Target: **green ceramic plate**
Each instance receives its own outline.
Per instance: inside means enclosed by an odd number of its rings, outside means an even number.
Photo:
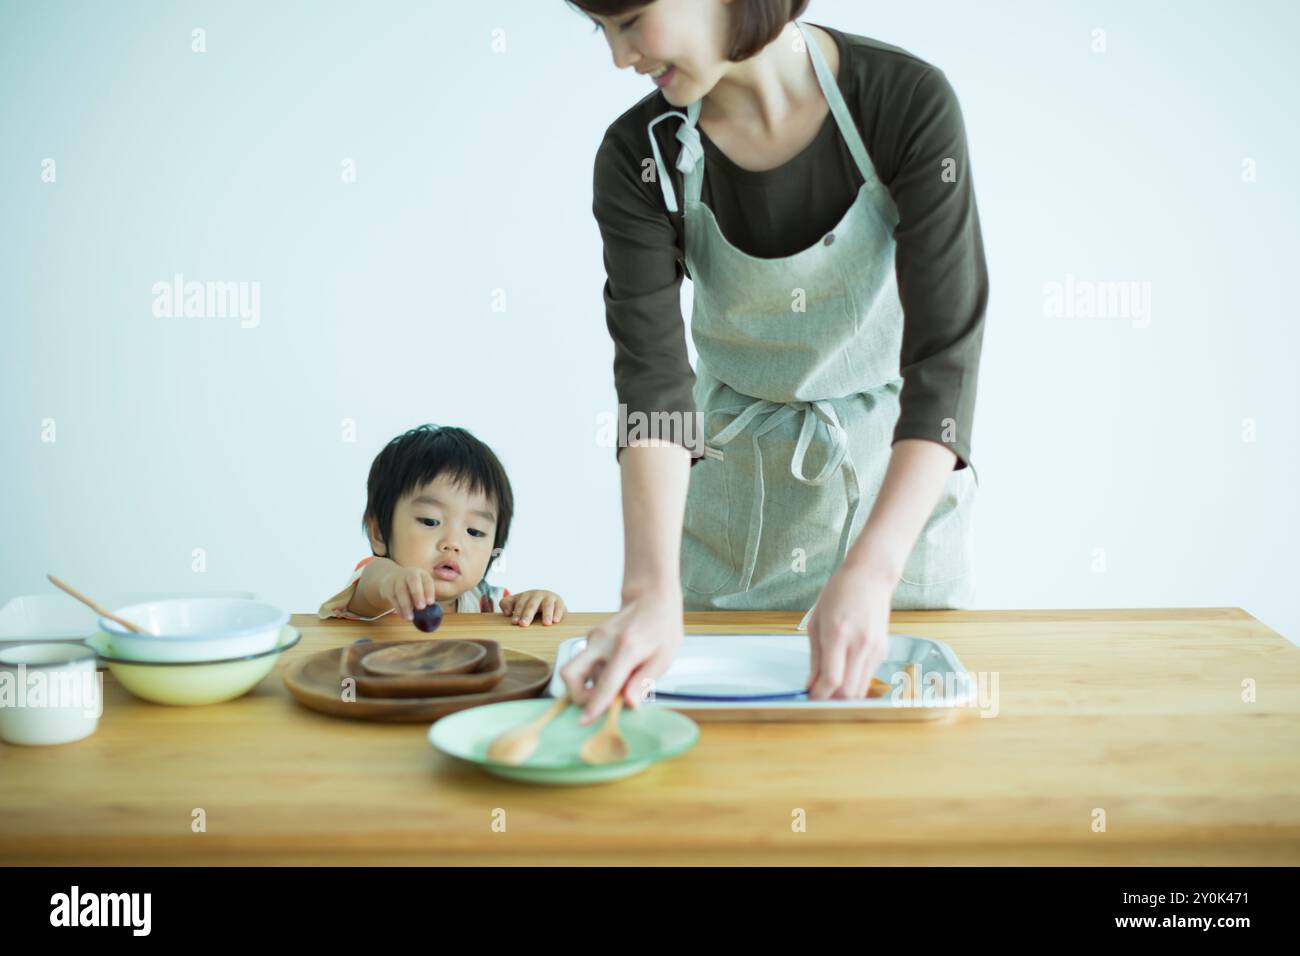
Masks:
[[[619,716],[619,726],[631,750],[627,760],[603,765],[588,765],[579,758],[580,745],[603,725],[604,717],[585,727],[578,725],[579,708],[571,705],[549,722],[542,732],[537,750],[524,764],[513,766],[486,759],[487,746],[497,735],[537,717],[554,703],[551,697],[500,702],[471,708],[443,717],[432,725],[428,734],[431,745],[448,755],[479,765],[488,772],[507,779],[549,785],[576,785],[620,779],[641,772],[653,763],[679,755],[695,745],[700,730],[692,719],[669,709],[644,705],[634,710],[623,708]]]

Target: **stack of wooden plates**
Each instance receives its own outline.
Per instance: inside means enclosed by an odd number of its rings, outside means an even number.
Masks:
[[[535,697],[546,687],[552,669],[545,659],[486,640],[434,640],[373,642],[367,639],[343,648],[327,650],[295,660],[284,673],[285,685],[298,702],[311,709],[334,716],[373,721],[402,722],[428,722],[451,713],[484,704]]]

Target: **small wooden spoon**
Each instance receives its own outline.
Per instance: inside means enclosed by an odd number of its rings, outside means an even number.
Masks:
[[[537,749],[542,729],[570,703],[567,693],[555,700],[547,710],[526,724],[505,731],[492,740],[487,750],[487,758],[497,762],[515,765],[524,763]]]
[[[56,577],[47,573],[47,578],[55,585],[76,599],[89,607],[101,616],[118,623],[135,633],[150,634],[151,632],[104,609],[95,602]]]
[[[623,701],[622,692],[610,704],[606,720],[600,729],[583,743],[579,753],[582,760],[589,764],[600,764],[614,762],[626,759],[630,751],[626,740],[618,729],[617,720]]]

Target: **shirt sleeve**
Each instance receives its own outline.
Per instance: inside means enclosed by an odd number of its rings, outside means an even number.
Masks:
[[[350,610],[348,606],[354,595],[365,565],[374,560],[374,555],[358,562],[348,583],[340,592],[323,602],[318,610],[318,619],[327,620],[334,618],[347,620],[368,622],[377,620],[396,610],[391,608],[381,614],[371,617],[361,617]]]
[[[969,466],[978,367],[989,288],[986,264],[963,118],[956,94],[943,72],[933,67],[916,83],[906,110],[891,190],[900,217],[896,232],[896,273],[905,318],[899,367],[904,381],[900,396],[901,409],[892,440],[920,438],[942,443],[957,455],[956,470]]]
[[[642,180],[643,162],[651,156],[647,138],[644,158],[636,156],[612,129],[607,131],[595,158],[593,181],[593,212],[601,232],[606,280],[603,291],[607,328],[615,346],[613,370],[621,417],[640,413],[645,426],[637,430],[643,435],[684,445],[692,453],[691,465],[701,460],[683,439],[695,435],[695,429],[657,427],[674,421],[684,426],[696,412],[693,395],[695,376],[689,362],[679,295],[684,274],[676,229],[664,205],[659,182]],[[616,462],[623,447],[616,447]]]

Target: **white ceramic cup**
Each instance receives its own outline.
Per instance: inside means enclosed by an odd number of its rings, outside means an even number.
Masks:
[[[51,643],[19,645],[0,650],[0,738],[11,744],[36,746],[66,743],[84,738],[95,732],[102,709],[102,678],[97,674],[95,652],[83,644]]]

